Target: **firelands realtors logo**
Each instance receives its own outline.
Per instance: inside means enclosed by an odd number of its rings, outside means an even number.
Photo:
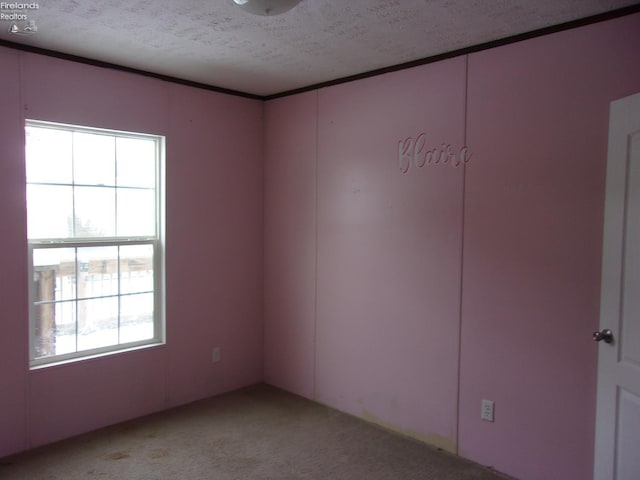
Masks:
[[[0,22],[9,22],[8,31],[12,34],[29,34],[37,32],[37,26],[35,20],[30,18],[30,14],[40,8],[39,3],[0,2]]]

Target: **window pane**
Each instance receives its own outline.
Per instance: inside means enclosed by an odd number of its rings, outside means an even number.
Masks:
[[[78,301],[78,350],[86,350],[118,344],[118,297],[112,298],[104,298]]]
[[[116,143],[117,173],[117,182],[118,186],[140,187],[155,188],[155,155],[156,143],[152,140],[129,138],[117,138]]]
[[[128,295],[121,297],[121,326],[120,343],[126,343],[154,338],[154,325],[153,321],[154,307],[154,295],[150,293],[148,294],[142,294]]]
[[[156,269],[160,226],[157,215],[164,210],[157,202],[162,198],[158,173],[164,159],[159,147],[162,137],[113,132],[27,120],[25,127],[25,153],[28,235],[32,257],[30,285],[31,365],[35,366],[57,361],[59,356],[79,359],[98,350],[104,352],[117,351],[134,343],[149,345],[160,338],[156,308],[164,292],[155,290],[160,271]]]
[[[73,222],[73,196],[72,187],[59,186],[27,185],[28,232],[28,238],[67,238],[72,236]]]
[[[28,182],[67,183],[72,183],[72,133],[68,131],[46,128],[31,127],[27,126],[25,130],[26,138],[26,174]]]
[[[75,332],[75,302],[61,302],[34,306],[34,339],[35,358],[41,358],[75,352],[76,347]]]
[[[135,245],[133,246],[120,246],[120,292],[123,294],[128,293],[145,292],[154,291],[153,252],[153,245]]]
[[[75,237],[86,237],[115,236],[115,188],[93,187],[75,187]]]
[[[75,249],[71,248],[49,248],[47,249],[34,249],[33,253],[35,292],[35,301],[55,301],[74,299],[76,295],[75,260]]]
[[[115,186],[115,137],[106,135],[100,135],[94,134],[73,132],[73,155],[74,183],[79,184],[103,185]]]
[[[155,192],[151,190],[127,189],[118,189],[118,236],[155,236]]]
[[[77,249],[78,265],[78,283],[77,287],[78,291],[78,298],[87,298],[114,295],[118,295],[118,272],[117,255],[118,247],[115,246],[111,247],[83,247]]]

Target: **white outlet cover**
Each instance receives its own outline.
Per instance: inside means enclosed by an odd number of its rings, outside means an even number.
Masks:
[[[481,419],[490,422],[494,422],[494,402],[490,400],[483,399],[481,406]]]

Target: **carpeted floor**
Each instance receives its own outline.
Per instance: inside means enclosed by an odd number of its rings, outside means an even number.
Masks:
[[[96,478],[104,480],[330,480],[497,480],[507,478],[486,468],[370,424],[353,417],[266,385],[259,385],[118,425],[0,460],[0,480],[80,480]]]

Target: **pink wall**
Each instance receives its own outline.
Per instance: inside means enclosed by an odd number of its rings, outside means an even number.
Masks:
[[[0,64],[6,67],[2,83],[5,93],[0,96],[0,130],[2,137],[0,144],[0,259],[2,270],[0,277],[0,455],[24,449],[28,444],[25,431],[26,423],[28,377],[25,372],[28,361],[28,344],[26,340],[28,334],[27,313],[27,274],[25,266],[27,253],[26,236],[26,219],[24,213],[24,200],[26,195],[23,144],[23,129],[20,121],[21,113],[19,90],[19,54],[10,50],[0,49]]]
[[[266,325],[264,371],[265,381],[311,399],[314,395],[315,308],[316,222],[316,114],[317,92],[312,92],[268,102],[265,109],[265,241],[264,250],[265,258],[264,313]]]
[[[167,258],[167,290],[174,293],[167,300],[167,316],[176,320],[168,324],[167,336],[173,341],[167,360],[169,373],[168,400],[171,406],[262,381],[263,335],[262,275],[263,249],[263,216],[262,103],[255,101],[174,85],[170,97],[170,115],[167,158],[174,158],[176,162],[168,165],[167,208],[167,249],[172,255]],[[222,347],[222,362],[215,366],[210,363],[213,345]]]
[[[1,295],[2,325],[0,348],[0,456],[236,388],[262,381],[262,269],[263,221],[262,106],[260,102],[172,84],[149,78],[0,48],[3,65],[3,94],[0,98],[3,137],[0,162],[0,222],[3,226],[0,261],[3,266]],[[166,221],[167,225],[166,284],[167,345],[29,372],[27,351],[26,248],[22,104],[29,118],[167,135]],[[211,347],[222,346],[222,363],[211,364]]]
[[[386,422],[448,449],[455,450],[457,389],[461,227],[463,170],[449,165],[413,166],[403,175],[398,161],[398,143],[426,132],[426,150],[446,142],[460,148],[464,143],[464,57],[319,91],[318,136],[318,265],[316,361],[316,399],[357,415]]]
[[[479,159],[467,168],[465,230],[460,431],[460,454],[525,479],[586,479],[592,476],[595,408],[597,348],[590,335],[598,327],[601,247],[609,102],[640,90],[640,65],[637,54],[640,43],[640,15],[616,20],[471,55],[469,60],[468,139]],[[481,422],[478,414],[481,397],[496,401],[496,423]]]
[[[640,90],[637,48],[640,43],[640,15],[635,15],[391,74],[318,90],[316,106],[311,92],[267,103],[267,144],[266,237],[272,245],[299,246],[298,240],[316,237],[315,263],[310,240],[301,255],[286,256],[287,248],[266,251],[267,315],[265,319],[267,381],[346,411],[441,446],[525,480],[592,478],[597,350],[589,335],[597,327],[603,203],[609,101]],[[398,141],[426,131],[428,144],[468,145],[473,154],[465,170],[438,166],[411,167],[404,176],[398,167]],[[481,398],[495,400],[497,420],[492,424],[479,419]],[[317,136],[304,127],[282,128],[302,121],[317,125]],[[305,345],[280,351],[278,345]]]
[[[596,350],[589,337],[597,325],[603,195],[609,101],[640,90],[640,67],[634,47],[640,44],[640,14],[399,72],[268,102],[263,111],[262,103],[113,71],[0,48],[3,76],[0,157],[0,241],[2,334],[0,338],[0,456],[267,379],[279,386],[441,446],[526,480],[590,478],[593,459]],[[22,132],[23,112],[31,118],[167,135],[167,345],[30,372],[27,358],[26,249]],[[426,150],[450,143],[456,152],[467,143],[473,155],[465,169],[439,165],[409,166],[406,138],[416,140],[422,132],[427,140],[416,161],[422,164]],[[480,399],[496,401],[496,423],[479,421]],[[222,346],[222,363],[211,365],[211,347]]]

